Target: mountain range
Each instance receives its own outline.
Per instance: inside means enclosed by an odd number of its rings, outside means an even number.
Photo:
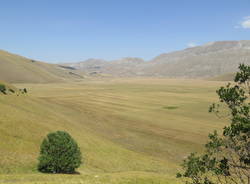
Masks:
[[[250,64],[250,41],[246,40],[242,41],[221,41],[208,43],[200,46],[189,48],[179,51],[169,53],[165,53],[158,56],[149,61],[144,61],[143,59],[130,57],[112,61],[107,61],[99,59],[89,59],[82,62],[64,64],[67,66],[73,67],[90,75],[95,74],[119,77],[136,77],[140,76],[151,77],[185,78],[205,78],[214,77],[235,72],[239,63]]]
[[[203,45],[169,53],[165,53],[158,56],[149,61],[145,61],[140,58],[129,57],[111,61],[107,61],[100,59],[90,59],[81,62],[61,64],[51,64],[30,59],[1,50],[0,51],[0,79],[7,82],[16,83],[37,83],[62,82],[76,80],[81,80],[87,77],[156,77],[179,78],[210,78],[226,80],[231,79],[233,73],[237,70],[237,66],[241,63],[250,64],[250,40],[245,40],[243,41],[221,41],[208,43]]]

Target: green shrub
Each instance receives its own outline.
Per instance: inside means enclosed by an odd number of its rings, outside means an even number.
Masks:
[[[162,108],[170,110],[178,109],[178,107],[176,106],[165,106]]]
[[[40,172],[51,173],[74,173],[76,168],[80,167],[81,161],[81,154],[80,149],[77,144],[75,140],[66,132],[62,131],[58,131],[53,133],[49,133],[45,139],[43,141],[40,148],[40,155],[38,159],[39,160],[38,169]]]
[[[14,93],[16,92],[12,89],[9,89],[10,92]]]
[[[6,93],[6,86],[2,84],[0,84],[0,92],[4,93],[5,95]]]
[[[234,79],[235,84],[229,83],[225,86],[220,87],[216,92],[219,98],[219,103],[214,103],[210,106],[209,111],[214,113],[220,117],[227,117],[225,118],[231,122],[224,127],[221,135],[215,131],[209,135],[209,140],[205,147],[204,152],[201,154],[192,153],[184,160],[182,165],[184,173],[178,173],[177,177],[185,179],[186,184],[250,184],[250,105],[249,101],[250,97],[250,65],[240,64],[239,69]],[[225,109],[220,109],[224,107]]]

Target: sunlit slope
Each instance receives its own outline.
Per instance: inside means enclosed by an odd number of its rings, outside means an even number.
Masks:
[[[84,166],[85,170],[113,172],[116,171],[142,171],[148,169],[155,172],[167,170],[168,163],[161,163],[156,159],[128,150],[119,145],[113,143],[100,137],[87,129],[78,122],[75,122],[73,118],[71,119],[66,116],[68,109],[34,99],[13,97],[7,100],[0,97],[1,101],[1,113],[5,114],[0,117],[0,135],[1,139],[0,148],[0,170],[2,173],[31,172],[35,170],[39,151],[39,146],[44,136],[49,132],[59,130],[66,130],[72,134],[80,145],[84,156]],[[61,112],[55,112],[54,108]]]
[[[77,63],[68,63],[67,66],[72,66],[80,70],[89,74],[98,74],[119,77],[136,77],[140,76],[155,77],[182,78],[209,78],[236,72],[237,68],[240,63],[250,64],[250,40],[243,40],[241,41],[223,41],[213,42],[202,45],[173,52],[161,54],[150,61],[145,61],[139,58],[125,58],[113,61],[106,61],[98,59],[91,59]]]
[[[77,79],[81,78],[81,77],[74,75],[72,71],[71,70],[63,69],[56,65],[50,64],[45,63],[32,60],[13,54],[0,50],[0,79],[9,82],[17,83],[24,82],[33,83],[62,82],[71,79]]]
[[[84,156],[84,165],[80,168],[80,172],[124,172],[137,171],[150,172],[174,175],[179,163],[190,151],[201,151],[201,145],[206,142],[208,132],[223,126],[223,122],[207,112],[208,105],[216,100],[215,89],[222,83],[198,81],[145,79],[145,80],[92,81],[79,84],[20,84],[16,87],[28,87],[29,96],[0,96],[0,167],[1,172],[31,172],[36,166],[40,143],[45,135],[49,132],[57,130],[66,130],[76,139],[80,146]]]

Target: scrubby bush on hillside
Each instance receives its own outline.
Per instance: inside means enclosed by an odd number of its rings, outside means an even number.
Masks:
[[[53,133],[49,133],[45,139],[43,141],[40,148],[40,152],[38,168],[39,171],[47,173],[74,173],[76,168],[80,167],[81,161],[81,154],[80,149],[77,144],[75,140],[66,132],[62,131],[58,131]]]
[[[12,93],[14,93],[16,92],[12,89],[10,89],[8,90]]]
[[[6,86],[2,84],[0,84],[0,92],[4,94],[6,94]]]
[[[21,89],[19,89],[19,92],[23,94],[28,93],[27,89],[25,88]]]

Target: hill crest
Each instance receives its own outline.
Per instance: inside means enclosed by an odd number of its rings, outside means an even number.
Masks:
[[[1,50],[0,51],[0,79],[11,83],[42,83],[59,82],[63,82],[69,80],[76,80],[82,77],[73,74],[76,72],[72,72],[69,68],[63,68],[58,65],[46,63],[26,58],[25,57],[14,54]]]
[[[93,73],[108,74],[109,76],[120,77],[136,77],[140,76],[145,77],[157,77],[180,78],[206,78],[218,76],[228,73],[234,73],[240,63],[250,64],[250,40],[243,40],[241,41],[225,41],[211,42],[203,45],[168,53],[164,53],[156,57],[149,61],[145,61],[139,58],[128,58],[112,61],[107,61],[99,59],[94,59],[83,61],[84,62],[65,64],[68,66],[74,67],[81,71],[88,73]]]

